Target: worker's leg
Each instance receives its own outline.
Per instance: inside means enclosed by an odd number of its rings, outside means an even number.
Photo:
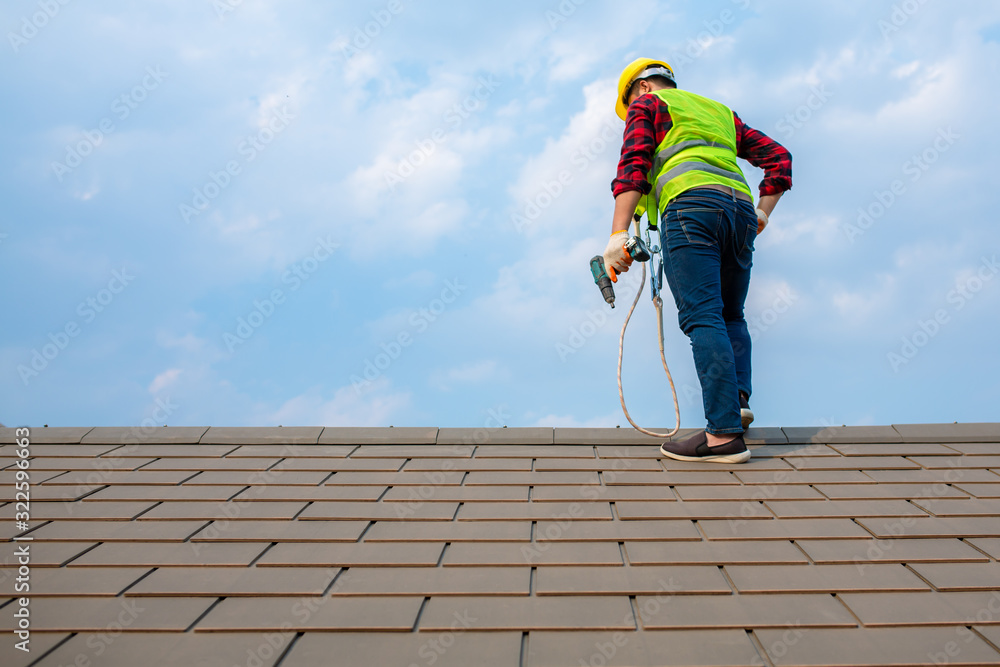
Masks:
[[[740,202],[737,206],[733,227],[730,235],[731,241],[730,247],[722,253],[721,272],[721,291],[723,303],[723,316],[733,351],[738,390],[748,397],[752,394],[751,369],[751,354],[752,342],[744,315],[744,306],[748,291],[751,273],[753,246],[757,231],[757,219],[752,207],[749,203]]]
[[[734,352],[724,318],[721,279],[722,251],[727,245],[733,212],[726,212],[726,198],[706,195],[683,195],[671,202],[664,214],[660,230],[665,274],[677,307],[680,328],[690,338],[697,372],[701,386],[708,433],[719,435],[742,433]]]

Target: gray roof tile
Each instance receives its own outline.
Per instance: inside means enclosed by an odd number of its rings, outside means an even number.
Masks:
[[[814,629],[789,631],[784,629],[758,630],[754,632],[776,667],[789,665],[804,666],[830,666],[832,656],[836,656],[836,664],[845,666],[953,664],[954,657],[961,654],[962,664],[996,664],[1000,659],[1000,653],[975,636],[970,637],[968,642],[952,627],[905,627],[899,628]],[[950,656],[945,651],[960,652]]]
[[[339,427],[324,429],[318,440],[319,445],[407,445],[414,444],[418,445],[433,444],[437,441],[438,427],[371,428],[367,427]]]

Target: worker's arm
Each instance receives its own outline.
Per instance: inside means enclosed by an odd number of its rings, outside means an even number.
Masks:
[[[621,193],[615,197],[615,207],[613,217],[612,233],[618,232],[624,230],[628,230],[639,202],[643,195],[640,191],[634,190],[630,190]]]
[[[653,156],[658,138],[662,138],[672,127],[672,121],[665,104],[654,95],[646,95],[635,101],[629,108],[616,178],[612,182],[612,192],[615,199],[612,232],[627,230],[641,198],[650,192],[651,186],[648,180],[648,174],[653,162]],[[646,210],[647,217],[652,213]]]
[[[756,167],[763,169],[765,173],[759,187],[759,198],[757,206],[766,216],[770,216],[782,194],[792,187],[792,156],[786,148],[763,133],[748,126],[734,113],[737,138],[737,151],[738,157],[745,159]],[[760,231],[764,230],[762,224]]]
[[[778,201],[784,193],[784,191],[773,194],[767,195],[760,197],[757,207],[762,210],[768,216],[770,216],[774,209]]]

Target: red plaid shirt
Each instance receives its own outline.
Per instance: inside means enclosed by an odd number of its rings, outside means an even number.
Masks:
[[[612,191],[615,197],[624,192],[636,190],[648,195],[651,188],[647,175],[652,166],[655,149],[663,140],[673,123],[666,103],[654,94],[646,94],[637,99],[629,108],[617,176],[612,182]],[[790,152],[781,145],[763,133],[747,126],[734,111],[737,146],[737,156],[764,170],[766,174],[759,187],[760,196],[775,194],[792,188],[791,170],[792,158]]]

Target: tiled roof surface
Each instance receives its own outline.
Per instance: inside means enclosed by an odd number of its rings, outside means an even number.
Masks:
[[[395,667],[548,667],[552,666],[1000,664],[1000,423],[750,430],[753,458],[743,466],[679,462],[661,457],[656,442],[629,429],[279,428],[35,428],[30,436],[31,514],[27,533],[15,525],[16,450],[14,429],[0,429],[0,534],[6,542],[0,570],[0,663],[5,667],[91,665],[241,667],[336,665]],[[30,549],[30,655],[15,649],[20,573],[15,548]]]

